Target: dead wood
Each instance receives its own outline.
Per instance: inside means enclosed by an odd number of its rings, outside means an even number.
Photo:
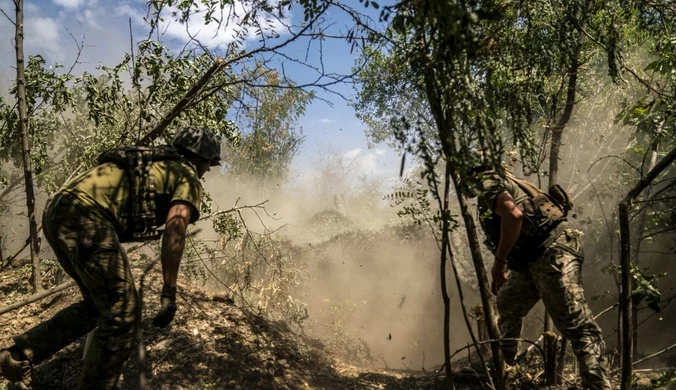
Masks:
[[[52,288],[52,289],[42,291],[42,292],[31,296],[23,300],[0,309],[0,315],[4,314],[22,307],[64,290],[76,286],[75,282],[71,280]]]

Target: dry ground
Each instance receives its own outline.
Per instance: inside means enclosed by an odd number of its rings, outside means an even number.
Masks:
[[[155,329],[150,322],[157,310],[161,285],[159,269],[155,268],[144,280],[143,341],[146,354],[147,389],[341,389],[430,390],[445,388],[442,378],[437,371],[421,372],[365,369],[340,361],[326,352],[320,340],[315,340],[295,334],[282,323],[272,323],[261,315],[239,308],[228,297],[207,295],[203,290],[184,283],[179,290],[178,300],[179,310],[173,324],[167,329]],[[80,299],[76,287],[64,291],[0,316],[0,349],[11,345],[13,336],[52,316],[55,312]],[[75,389],[80,371],[84,346],[84,337],[36,368],[34,389]],[[22,300],[28,296],[28,267],[24,266],[3,271],[0,275],[0,308]],[[454,364],[456,390],[489,388],[481,379],[461,361]],[[138,389],[142,370],[137,351],[125,366],[121,387],[127,390]],[[512,381],[518,389],[535,388],[532,383],[538,372],[538,368],[512,371]],[[138,286],[143,267],[136,265],[134,269]],[[0,390],[7,388],[8,383],[0,380]],[[45,286],[53,281],[46,277]],[[642,383],[650,383],[645,377]]]

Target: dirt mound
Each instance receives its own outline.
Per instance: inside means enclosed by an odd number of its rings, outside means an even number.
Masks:
[[[158,308],[161,280],[158,267],[145,277],[143,323],[148,389],[363,389],[376,388],[399,389],[432,389],[440,386],[436,375],[383,371],[367,372],[331,357],[324,350],[321,342],[294,334],[283,323],[271,323],[263,316],[235,306],[227,297],[208,295],[198,288],[184,284],[180,286],[177,302],[179,310],[173,324],[167,329],[156,329],[150,323]],[[12,344],[11,337],[50,317],[57,311],[81,298],[76,288],[72,288],[0,316],[0,347],[5,348]],[[60,352],[36,368],[36,389],[75,389],[80,371],[84,346],[84,338]],[[27,273],[25,269],[5,271],[0,277],[1,307],[17,302],[25,298]],[[133,353],[125,368],[122,381],[122,389],[138,389],[141,366],[137,353]],[[134,267],[137,284],[141,278],[142,264]],[[0,381],[1,390],[7,383]]]

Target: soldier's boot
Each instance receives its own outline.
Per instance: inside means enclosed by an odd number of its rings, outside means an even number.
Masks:
[[[12,383],[14,388],[25,389],[31,389],[32,381],[32,368],[28,359],[22,359],[20,351],[11,351],[9,348],[4,350],[0,351],[0,375]]]

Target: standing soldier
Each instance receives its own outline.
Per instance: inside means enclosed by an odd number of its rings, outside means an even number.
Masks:
[[[480,222],[494,255],[491,290],[497,297],[499,319],[498,324],[503,338],[519,338],[522,330],[522,320],[541,298],[559,331],[570,341],[580,364],[582,383],[586,389],[611,390],[607,376],[604,353],[605,346],[599,326],[595,322],[586,301],[582,285],[581,271],[584,255],[580,240],[580,232],[570,227],[566,219],[567,212],[572,208],[572,202],[560,186],[552,186],[547,194],[529,182],[516,178],[507,171],[503,176],[482,166],[475,169],[473,175],[476,179]],[[501,344],[507,364],[514,364],[518,346],[517,341],[505,341]]]
[[[177,131],[171,146],[155,148],[124,147],[104,152],[99,158],[99,165],[67,183],[55,195],[43,214],[44,234],[65,272],[76,281],[84,299],[60,311],[49,320],[14,338],[15,345],[0,352],[0,375],[24,388],[30,388],[32,368],[96,328],[84,362],[79,383],[79,389],[111,389],[116,387],[123,365],[132,350],[141,313],[139,300],[126,254],[120,243],[162,238],[161,258],[163,283],[159,312],[153,321],[155,326],[167,327],[176,313],[176,288],[179,267],[185,244],[187,226],[198,220],[202,190],[200,180],[210,167],[220,165],[220,143],[208,129],[187,127]],[[164,223],[165,227],[163,234],[156,229]]]

